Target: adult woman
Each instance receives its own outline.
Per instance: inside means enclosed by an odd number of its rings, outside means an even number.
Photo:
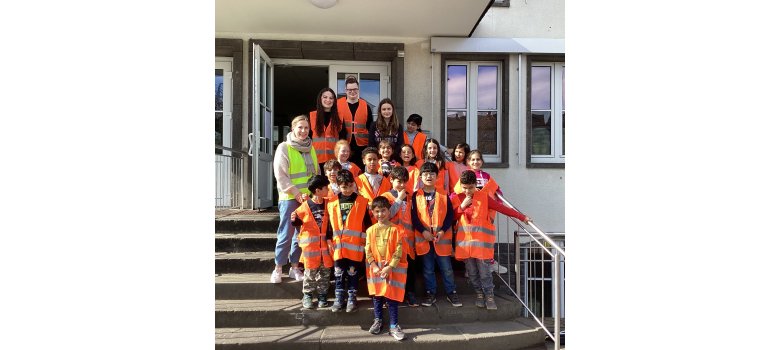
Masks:
[[[402,126],[399,122],[396,113],[393,102],[389,98],[385,98],[378,103],[379,115],[375,123],[370,126],[369,133],[369,146],[378,147],[379,142],[387,139],[393,147],[393,154],[397,157],[400,153],[400,148],[403,143],[403,131]]]
[[[339,116],[336,104],[336,93],[331,89],[327,87],[321,90],[318,94],[316,102],[316,110],[309,112],[309,118],[311,129],[310,136],[312,139],[312,144],[316,151],[317,159],[321,174],[323,171],[322,167],[326,161],[336,158],[334,152],[335,145],[338,140],[347,138],[346,129],[342,127],[342,122]]]
[[[301,252],[297,239],[298,231],[291,226],[290,216],[308,196],[309,192],[307,184],[310,177],[319,173],[315,152],[312,146],[312,140],[309,136],[309,123],[306,115],[299,115],[292,120],[291,131],[287,136],[285,141],[279,144],[275,153],[273,165],[279,196],[279,203],[280,223],[277,232],[277,240],[275,252],[275,260],[276,266],[270,278],[272,283],[281,283],[282,267],[289,261],[291,265],[289,273],[289,277],[299,281],[303,280],[303,272],[298,268]]]

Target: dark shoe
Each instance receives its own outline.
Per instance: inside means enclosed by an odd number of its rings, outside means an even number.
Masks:
[[[375,318],[374,321],[374,322],[370,328],[369,331],[371,334],[377,335],[381,333],[382,323],[382,319]]]
[[[435,295],[429,292],[426,292],[426,295],[423,300],[421,304],[421,305],[425,307],[429,307],[433,305],[436,301]]]
[[[391,327],[389,332],[391,336],[393,336],[396,340],[400,341],[404,339],[405,339],[405,335],[400,326],[401,325],[396,325],[395,327]]]
[[[340,293],[336,293],[336,297],[331,309],[332,312],[338,312],[342,311],[345,306],[345,299],[344,294]]]
[[[329,304],[327,300],[327,295],[325,294],[319,294],[318,297],[318,303],[317,307],[320,308],[325,308],[329,306]]]
[[[462,307],[463,305],[460,301],[458,296],[457,295],[454,291],[446,296],[447,300],[455,307]]]
[[[308,309],[313,309],[314,307],[312,298],[312,294],[308,293],[304,293],[304,294],[302,302],[303,308]]]
[[[416,298],[414,294],[412,293],[407,292],[406,297],[407,295],[407,302],[408,306],[413,307],[417,307],[420,305]]]
[[[497,306],[495,302],[495,298],[493,294],[486,294],[485,297],[485,305],[487,310],[497,310]]]
[[[476,294],[475,306],[479,308],[485,308],[486,306],[485,300],[485,296],[483,292],[481,291],[477,291]]]

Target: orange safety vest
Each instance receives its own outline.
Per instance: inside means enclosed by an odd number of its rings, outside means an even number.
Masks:
[[[351,113],[346,97],[342,97],[337,100],[337,107],[339,115],[344,124],[347,129],[347,141],[351,144],[353,135],[355,136],[357,146],[368,146],[368,133],[367,122],[369,117],[373,117],[368,115],[368,106],[366,100],[360,98],[358,101],[358,107],[354,119]]]
[[[412,145],[412,147],[417,158],[418,159],[423,159],[423,155],[424,145],[427,138],[425,134],[419,131],[417,133],[412,141],[409,140],[408,134],[404,131],[403,133],[404,143]]]
[[[459,186],[459,180],[462,172],[469,169],[469,167],[463,164],[455,162],[448,162],[447,166],[449,181],[449,187],[451,190],[451,194],[452,192],[459,193],[463,191],[457,192],[455,189],[458,184]]]
[[[439,167],[439,171],[437,177],[437,179],[434,185],[437,191],[447,194],[450,193],[449,182],[449,166],[445,168],[443,167]],[[415,164],[419,170],[425,162],[425,160],[421,159]],[[446,161],[442,163],[446,164]]]
[[[378,189],[374,190],[371,185],[370,181],[368,180],[367,176],[364,172],[356,178],[357,189],[359,194],[367,199],[369,206],[373,201],[373,199],[385,192],[386,192],[392,189],[392,185],[391,184],[387,177],[382,177],[382,180]]]
[[[417,215],[423,226],[430,227],[431,234],[435,235],[442,228],[447,211],[447,202],[446,195],[441,192],[436,191],[434,202],[434,208],[432,217],[428,215],[427,203],[423,189],[419,189],[415,196],[416,197]],[[450,256],[452,253],[452,232],[450,228],[444,234],[434,245],[437,256]],[[421,232],[415,230],[415,250],[417,255],[423,255],[429,252],[429,242],[423,236]]]
[[[316,221],[309,207],[308,200],[295,211],[297,215],[303,222],[298,237],[298,244],[302,251],[300,262],[303,262],[306,269],[317,269],[321,264],[329,268],[333,266],[333,262],[326,239],[326,235],[328,224],[328,215],[326,210],[323,215],[321,227],[317,226]]]
[[[475,191],[473,195],[471,207],[472,211],[471,215],[462,214],[458,221],[458,225],[456,239],[455,258],[459,260],[464,260],[468,258],[487,259],[493,259],[494,253],[494,244],[496,240],[495,232],[495,228],[488,216],[488,193],[483,191]],[[458,196],[454,196],[452,203],[453,207],[461,206],[462,201]]]
[[[412,194],[416,192],[416,185],[418,184],[420,175],[419,170],[416,165],[411,165],[406,167],[409,174],[409,178],[406,184],[406,190],[408,194]],[[420,189],[422,186],[420,184]]]
[[[339,130],[335,130],[333,126],[334,123],[331,121],[326,129],[325,127],[322,135],[318,134],[316,130],[317,116],[317,110],[310,112],[309,117],[312,134],[312,146],[315,150],[317,155],[317,163],[323,163],[331,159],[336,159],[334,151],[335,145],[339,138]],[[341,117],[339,116],[333,116],[332,118],[337,117]]]
[[[491,177],[488,181],[483,187],[483,188],[478,190],[477,192],[485,191],[491,199],[497,200],[496,194],[499,187],[496,181]],[[453,193],[461,193],[463,192],[461,184],[459,180],[458,180],[453,189]],[[493,222],[495,218],[496,214],[495,210],[489,210],[488,214],[491,222]]]
[[[403,230],[404,245],[403,243],[405,254],[409,255],[414,259],[416,256],[414,238],[414,229],[411,220],[411,215],[412,205],[411,198],[414,192],[408,192],[405,200],[406,204],[406,210],[400,210],[389,220],[394,224],[400,226]],[[390,203],[394,203],[397,197],[393,196],[393,194],[389,191],[382,194],[382,196],[388,199]]]
[[[346,222],[342,222],[342,217],[338,199],[328,202],[327,209],[333,233],[334,252],[333,261],[345,258],[354,261],[362,261],[365,248],[365,234],[362,227],[366,211],[368,207],[367,200],[361,196],[357,196],[355,202],[346,219]]]
[[[357,165],[355,163],[347,161],[350,163],[350,168],[347,170],[350,171],[352,174],[354,179],[358,179],[356,178],[362,173],[362,169]]]
[[[405,284],[407,276],[407,268],[408,264],[405,258],[405,254],[402,254],[399,264],[390,271],[386,279],[381,278],[378,274],[374,274],[371,264],[366,266],[366,276],[368,291],[369,295],[380,296],[397,301],[402,303],[405,293]],[[385,255],[386,261],[381,261],[379,252],[376,243],[377,228],[375,224],[367,230],[367,238],[372,244],[370,253],[381,268],[385,266],[394,253],[399,239],[403,238],[403,231],[402,227],[395,225],[390,229],[390,233],[386,248]]]

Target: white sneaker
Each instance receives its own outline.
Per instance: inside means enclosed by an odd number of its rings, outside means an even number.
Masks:
[[[501,274],[507,273],[508,269],[506,267],[499,265],[494,259],[491,265],[491,270],[494,272]]]
[[[270,280],[271,283],[281,283],[282,281],[282,270],[280,266],[279,268],[275,268],[271,275]]]
[[[303,281],[304,277],[304,276],[303,272],[299,269],[297,268],[291,267],[289,271],[289,276],[290,278],[295,280],[296,281]]]

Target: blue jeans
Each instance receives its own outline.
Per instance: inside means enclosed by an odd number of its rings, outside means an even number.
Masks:
[[[390,321],[390,325],[398,325],[398,302],[394,300],[388,299],[382,296],[372,296],[374,308],[374,318],[379,319],[383,319],[383,304],[386,302],[388,306],[389,317]]]
[[[280,223],[277,232],[277,239],[275,251],[275,261],[276,265],[284,265],[290,262],[298,263],[299,262],[302,251],[298,244],[298,238],[299,230],[294,228],[291,224],[290,217],[291,213],[295,211],[300,205],[294,198],[290,200],[280,200],[278,205],[280,216]]]
[[[486,294],[493,294],[494,289],[493,278],[490,264],[488,260],[473,258],[469,258],[464,261],[469,280],[472,286],[477,292],[481,291]]]
[[[422,260],[423,268],[423,274],[426,291],[432,294],[436,294],[437,283],[434,271],[434,266],[437,265],[441,274],[446,294],[449,294],[455,291],[456,287],[454,280],[454,275],[451,263],[451,256],[438,256],[432,246],[428,253],[418,257],[418,259]]]
[[[337,297],[345,291],[346,291],[350,294],[356,294],[357,287],[361,269],[365,269],[365,263],[351,260],[346,258],[335,260],[334,265],[335,293]]]

